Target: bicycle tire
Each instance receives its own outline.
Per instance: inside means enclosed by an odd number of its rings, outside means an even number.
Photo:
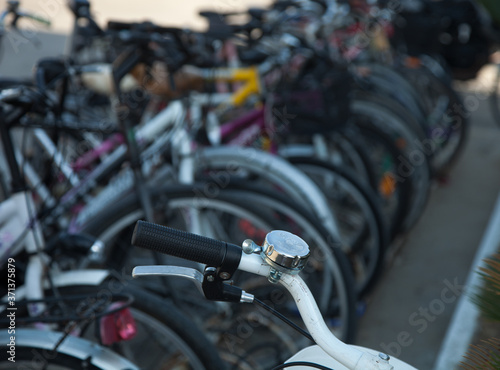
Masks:
[[[359,181],[353,172],[348,169],[337,166],[327,162],[308,157],[292,157],[287,159],[311,177],[324,192],[340,225],[341,236],[344,242],[350,248],[346,252],[351,262],[352,267],[355,272],[358,296],[360,298],[364,297],[371,291],[379,277],[385,260],[385,254],[388,244],[388,227],[384,223],[380,210],[380,203],[373,191]],[[349,228],[352,234],[349,238]]]
[[[396,221],[397,223],[395,229],[399,234],[408,231],[417,221],[421,215],[426,204],[429,194],[431,182],[431,172],[427,156],[414,142],[415,138],[411,130],[407,128],[399,116],[394,114],[389,110],[372,101],[368,96],[362,99],[355,99],[352,103],[352,109],[355,113],[353,124],[366,129],[368,128],[379,131],[384,135],[390,139],[403,155],[397,158],[394,166],[397,170],[396,177],[399,183],[411,182],[411,189],[408,208],[404,215],[400,214],[401,219]]]
[[[452,87],[433,74],[430,70],[423,66],[417,69],[403,68],[400,69],[408,79],[420,93],[425,100],[427,107],[426,145],[428,145],[427,151],[432,151],[431,169],[434,176],[446,176],[456,162],[463,150],[468,135],[469,127],[468,113],[464,104],[461,99]]]
[[[413,186],[412,181],[406,181],[394,182],[394,188],[390,194],[384,191],[383,184],[389,179],[396,179],[398,158],[406,156],[396,145],[393,139],[388,135],[377,128],[370,125],[365,125],[358,120],[356,127],[352,127],[344,133],[345,139],[350,141],[357,150],[361,158],[365,161],[367,170],[369,175],[366,180],[370,188],[376,193],[381,205],[381,211],[388,227],[389,236],[391,241],[401,233],[404,220],[410,209]],[[381,153],[381,158],[376,157],[375,153]],[[387,165],[388,162],[395,164],[392,167]],[[390,158],[385,161],[385,157]]]
[[[371,86],[369,86],[376,94],[380,94],[384,97],[388,97],[393,102],[408,110],[411,116],[418,122],[421,129],[425,128],[425,123],[424,102],[416,89],[406,77],[398,71],[381,64],[370,62],[372,63],[362,63],[356,64],[364,68],[368,68],[369,72],[366,77]]]
[[[227,175],[235,172],[236,167],[238,172],[237,177],[241,177],[241,173],[248,172],[244,176],[253,182],[257,179],[263,180],[262,183],[287,194],[296,202],[318,218],[329,231],[338,236],[338,230],[337,223],[330,210],[326,206],[324,196],[312,180],[282,158],[264,151],[258,150],[248,147],[221,146],[205,148],[197,153],[197,177],[203,180],[214,181],[223,185],[227,179]]]
[[[356,105],[358,101],[362,101],[377,105],[380,109],[391,113],[392,116],[399,118],[400,123],[398,124],[392,123],[392,131],[404,137],[404,136],[421,141],[426,138],[425,121],[420,120],[415,118],[410,110],[394,100],[376,92],[364,91],[357,91],[354,95],[354,105]],[[427,157],[431,158],[433,153],[427,154],[426,152]]]
[[[347,124],[335,130],[326,139],[326,153],[319,153],[311,142],[310,138],[293,138],[278,152],[285,157],[297,156],[306,157],[314,157],[336,165],[352,168],[376,193],[382,202],[384,218],[389,219],[390,236],[392,240],[410,227],[403,225],[417,200],[418,208],[422,208],[422,201],[427,199],[426,190],[429,186],[426,171],[422,177],[419,174],[404,178],[398,174],[398,166],[403,166],[404,162],[409,163],[407,154],[398,144],[398,140],[411,142],[414,137],[411,130],[407,128],[400,117],[385,106],[380,106],[375,98],[370,94],[365,94],[363,99],[352,99],[351,104],[352,114]],[[385,158],[375,158],[371,151],[374,147],[380,153],[386,153]],[[393,183],[394,190],[387,193],[383,189],[388,182]],[[385,121],[395,122],[396,130],[387,127]],[[415,179],[422,179],[421,187],[415,187]],[[392,165],[390,170],[385,169],[388,157]],[[400,127],[404,130],[404,139],[397,131]],[[415,197],[414,188],[420,193],[420,197]],[[428,166],[427,162],[422,164],[424,172]]]
[[[408,125],[406,121],[405,115],[399,106],[393,104],[387,99],[380,97],[368,92],[360,92],[350,101],[351,116],[344,128],[339,129],[341,133],[357,146],[360,157],[364,157],[367,164],[365,167],[371,175],[369,180],[377,193],[381,195],[382,200],[391,200],[392,204],[388,207],[384,207],[384,214],[389,214],[393,225],[391,235],[394,237],[409,230],[416,222],[422,213],[427,201],[431,182],[431,174],[428,155],[418,146],[419,139],[426,138],[418,124],[408,116],[408,122],[414,122]],[[392,182],[402,188],[401,197],[384,197],[380,190],[381,182],[385,182],[383,174],[370,171],[370,167],[384,165],[373,160],[373,153],[367,153],[367,142],[376,142],[390,155],[392,171],[388,173]],[[358,130],[377,132],[376,140],[372,135],[367,135],[361,138],[352,134],[353,129]],[[350,163],[350,159],[346,159],[345,163]],[[378,140],[383,137],[383,141]]]
[[[413,186],[413,181],[397,181],[397,166],[401,157],[406,159],[406,155],[396,144],[395,139],[378,127],[370,124],[372,118],[362,110],[356,110],[351,119],[351,123],[338,132],[334,132],[325,140],[327,144],[326,155],[320,155],[312,144],[288,144],[278,152],[285,158],[299,157],[314,158],[353,171],[358,179],[368,186],[374,193],[379,201],[391,240],[403,232],[402,227],[405,217],[410,211]],[[389,182],[393,183],[393,189],[388,194],[384,184]],[[375,153],[382,153],[376,157]],[[391,162],[393,166],[386,165]],[[342,150],[349,147],[348,151]]]
[[[301,142],[298,142],[297,138],[293,138],[292,142],[288,142],[280,143],[278,150],[278,155],[285,158],[296,157],[306,157],[315,158],[339,166],[350,168],[357,174],[359,178],[372,184],[373,176],[369,161],[350,140],[345,134],[345,128],[334,131],[327,137],[320,138],[321,144],[325,144],[326,148],[317,148],[315,144],[310,140],[302,138]]]

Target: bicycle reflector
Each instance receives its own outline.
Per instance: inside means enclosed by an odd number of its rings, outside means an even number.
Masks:
[[[101,341],[103,345],[110,345],[117,342],[130,340],[137,334],[137,330],[135,321],[128,307],[123,308],[123,309],[105,316],[100,319],[100,329]],[[109,306],[109,310],[115,310],[124,304],[121,302],[116,302]]]
[[[395,192],[396,188],[396,181],[395,177],[392,173],[388,172],[385,172],[379,182],[379,191],[386,199],[390,197]]]

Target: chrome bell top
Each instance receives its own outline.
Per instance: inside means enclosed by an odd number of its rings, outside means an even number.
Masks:
[[[289,232],[280,230],[275,230],[270,232],[266,235],[261,254],[264,260],[279,271],[295,274],[302,270],[306,263],[310,254],[309,248],[306,242],[299,237]]]

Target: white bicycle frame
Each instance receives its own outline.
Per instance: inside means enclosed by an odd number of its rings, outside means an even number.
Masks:
[[[48,288],[48,282],[45,278],[45,272],[48,267],[46,263],[46,257],[41,249],[46,245],[38,223],[35,218],[35,208],[30,190],[14,194],[0,203],[0,261],[3,266],[9,258],[13,258],[24,249],[30,255],[26,270],[25,285],[16,287],[15,295],[16,299],[26,299],[31,300],[42,299],[44,289]],[[109,274],[108,270],[77,270],[66,272],[53,271],[52,280],[58,288],[70,284],[100,285]],[[44,304],[33,304],[29,306],[30,315],[37,316],[44,308]],[[8,297],[3,297],[1,301],[6,302]]]

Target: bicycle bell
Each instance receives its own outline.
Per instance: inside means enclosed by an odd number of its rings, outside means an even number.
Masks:
[[[276,283],[279,279],[282,273],[297,274],[303,269],[310,255],[310,251],[306,242],[299,237],[289,232],[280,230],[275,230],[268,233],[261,248],[261,256],[272,268],[268,278],[270,282]]]

